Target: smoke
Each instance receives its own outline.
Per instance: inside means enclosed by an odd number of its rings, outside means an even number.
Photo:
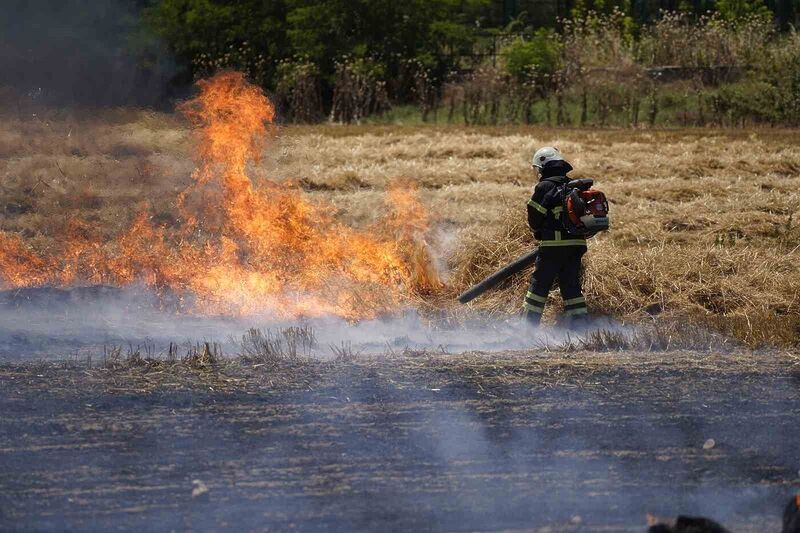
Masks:
[[[0,5],[0,93],[10,90],[18,108],[27,105],[158,106],[167,103],[170,82],[176,70],[171,57],[153,36],[144,31],[140,23],[145,2],[137,0],[4,0]]]
[[[465,402],[459,393],[440,391],[438,407],[420,415],[415,449],[427,450],[432,454],[433,478],[459,480],[448,488],[453,508],[474,508],[474,517],[455,516],[439,511],[449,506],[438,501],[431,513],[441,529],[451,529],[465,519],[475,528],[551,527],[558,529],[583,524],[630,525],[632,517],[642,517],[647,510],[660,516],[699,515],[734,524],[767,519],[776,523],[786,490],[776,483],[784,475],[796,478],[798,446],[791,436],[774,432],[785,423],[773,417],[771,405],[753,405],[752,397],[732,398],[725,384],[711,385],[701,378],[686,390],[678,402],[670,389],[650,390],[648,384],[636,385],[637,378],[614,368],[596,374],[597,387],[556,387],[529,393],[504,387],[489,392],[506,401],[495,403]],[[778,381],[769,383],[769,398],[797,398],[797,390]],[[717,449],[705,451],[701,445],[709,436],[717,439]]]
[[[400,353],[409,350],[454,354],[469,351],[492,351],[526,349],[565,342],[571,334],[559,329],[531,330],[520,318],[494,319],[476,317],[457,325],[443,326],[429,323],[414,310],[410,309],[396,316],[353,323],[336,317],[326,317],[297,321],[282,321],[263,316],[231,317],[195,316],[162,310],[164,302],[143,287],[114,288],[110,287],[86,287],[66,290],[47,288],[16,289],[0,293],[0,359],[13,360],[63,357],[67,355],[94,354],[108,346],[147,346],[154,354],[165,353],[171,343],[217,342],[226,353],[233,354],[239,349],[238,340],[250,328],[275,331],[292,326],[307,326],[314,332],[317,347],[306,355],[323,358],[332,356],[332,346],[347,344],[354,354]]]
[[[796,399],[797,391],[787,387],[773,389],[764,404],[731,395],[729,381],[712,384],[701,378],[676,402],[669,388],[650,390],[652,376],[626,375],[623,369],[612,368],[596,372],[591,381],[579,387],[567,378],[563,387],[520,387],[512,383],[476,393],[475,387],[460,381],[455,373],[434,376],[453,385],[426,389],[421,383],[405,396],[398,396],[391,384],[356,382],[337,393],[351,405],[342,416],[330,411],[325,424],[348,428],[339,430],[341,451],[367,464],[380,463],[380,473],[341,480],[357,493],[369,494],[364,520],[385,517],[397,529],[458,530],[468,524],[470,530],[530,530],[565,531],[629,530],[633,523],[644,527],[646,511],[667,517],[683,514],[706,516],[732,524],[776,524],[787,489],[778,482],[782,476],[796,472],[796,445],[774,437],[753,441],[752,434],[767,434],[777,426],[795,434],[788,419],[776,420],[770,416],[775,398]],[[707,437],[716,437],[719,447],[708,452],[701,447]],[[771,383],[768,379],[742,387],[750,392]],[[401,510],[414,509],[407,517]],[[750,431],[742,431],[743,420]]]
[[[460,242],[458,233],[455,229],[443,227],[442,225],[437,225],[432,232],[432,237],[428,247],[429,252],[433,261],[433,265],[440,279],[446,284],[450,278],[450,270],[448,267],[448,258],[452,257]]]

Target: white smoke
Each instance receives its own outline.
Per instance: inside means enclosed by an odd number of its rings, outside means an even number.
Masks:
[[[522,350],[562,343],[575,336],[566,331],[554,328],[533,329],[517,316],[501,319],[476,317],[460,324],[444,326],[429,323],[412,309],[396,316],[353,323],[339,318],[327,317],[295,321],[276,320],[266,316],[244,317],[220,317],[196,316],[160,310],[156,298],[142,288],[129,288],[122,291],[60,291],[53,289],[29,289],[3,293],[0,297],[0,358],[7,360],[50,358],[96,353],[110,346],[147,346],[155,355],[166,352],[170,344],[214,342],[222,346],[224,354],[236,354],[239,348],[237,341],[251,328],[276,332],[289,327],[303,326],[312,329],[317,345],[308,355],[323,358],[333,355],[331,347],[346,344],[353,354],[401,353],[408,350],[455,354],[470,351]]]

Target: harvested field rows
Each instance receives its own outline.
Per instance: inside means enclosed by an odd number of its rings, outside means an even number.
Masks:
[[[612,200],[612,232],[594,239],[588,259],[586,288],[591,311],[633,321],[651,318],[695,322],[750,344],[794,344],[800,327],[798,252],[800,233],[795,214],[800,196],[800,141],[795,132],[779,130],[735,131],[709,130],[547,130],[539,128],[483,128],[325,127],[288,127],[265,152],[265,158],[250,170],[255,179],[291,180],[318,200],[331,203],[339,219],[359,227],[374,221],[385,210],[383,188],[396,180],[418,184],[421,198],[434,217],[436,231],[428,239],[441,259],[448,288],[413,304],[430,311],[454,313],[453,295],[533,245],[524,220],[524,205],[534,181],[527,159],[537,145],[556,144],[576,166],[575,177],[593,177]],[[111,238],[129,224],[135,211],[147,206],[156,222],[174,223],[174,207],[168,201],[187,184],[193,165],[188,135],[181,121],[169,116],[120,112],[97,120],[59,118],[4,122],[0,136],[0,170],[4,207],[0,229],[22,234],[33,248],[46,249],[66,217],[79,214]],[[513,285],[475,303],[476,308],[497,314],[516,312],[526,281],[520,277]]]

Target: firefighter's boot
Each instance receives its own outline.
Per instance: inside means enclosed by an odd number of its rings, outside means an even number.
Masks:
[[[567,327],[572,330],[582,330],[588,328],[589,322],[588,313],[585,299],[582,295],[571,298],[564,298],[565,311],[565,315],[567,319]]]
[[[527,291],[523,305],[523,314],[527,323],[534,327],[539,326],[546,302],[547,298],[536,294],[530,291]]]

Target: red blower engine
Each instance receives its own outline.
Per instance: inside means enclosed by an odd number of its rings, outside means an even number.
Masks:
[[[609,229],[609,206],[605,194],[598,190],[592,189],[593,179],[578,179],[571,181],[564,186],[562,218],[562,224],[568,233],[590,237],[598,233]]]

